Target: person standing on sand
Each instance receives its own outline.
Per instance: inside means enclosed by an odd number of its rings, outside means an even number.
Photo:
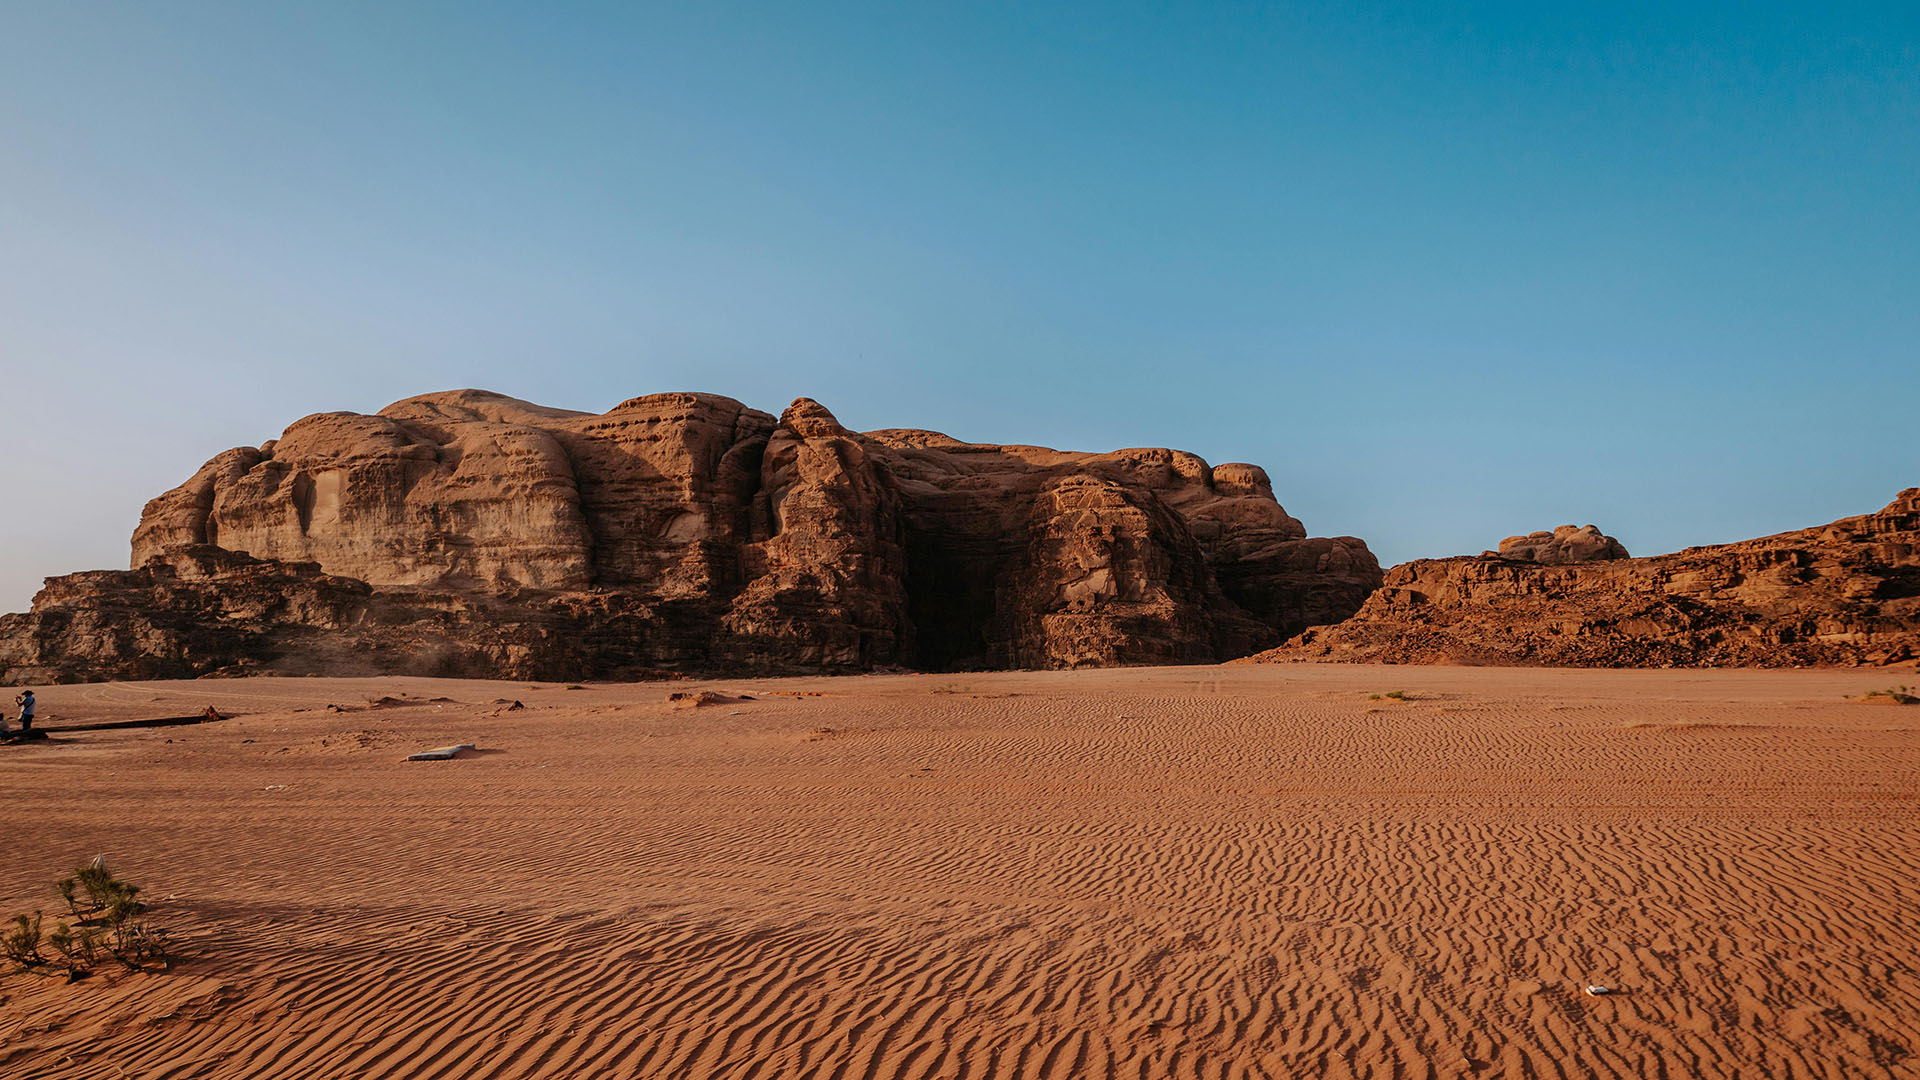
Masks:
[[[15,702],[20,708],[20,724],[23,734],[31,731],[36,705],[34,694],[31,690],[27,690],[16,696]]]

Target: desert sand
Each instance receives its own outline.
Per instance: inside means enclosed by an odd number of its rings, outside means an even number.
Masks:
[[[211,705],[244,715],[198,727],[87,732],[0,751],[0,914],[58,903],[47,883],[98,852],[146,891],[180,958],[167,973],[0,979],[0,1073],[10,1077],[1757,1077],[1920,1077],[1920,709],[1845,700],[1890,682],[1886,671],[1623,671],[1234,664],[1226,667],[584,685],[413,679],[260,679],[58,686],[42,690],[42,724],[192,713]],[[404,763],[405,754],[457,742],[482,748],[458,761]],[[693,708],[666,696],[703,689],[721,699]]]

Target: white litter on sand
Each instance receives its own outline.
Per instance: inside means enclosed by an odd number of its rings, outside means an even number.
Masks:
[[[460,744],[451,746],[433,749],[409,755],[405,760],[412,761],[423,761],[450,760],[456,758],[461,751],[472,751],[478,748],[473,744]]]

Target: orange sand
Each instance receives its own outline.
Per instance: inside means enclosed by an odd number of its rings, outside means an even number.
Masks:
[[[273,679],[46,688],[42,723],[231,709],[250,714],[208,727],[71,734],[50,745],[0,750],[0,914],[58,902],[46,883],[99,851],[148,893],[184,958],[169,974],[0,979],[0,1074],[9,1077],[1236,1077],[1251,1076],[1920,1077],[1920,712],[1842,700],[1877,686],[1875,672],[1619,672],[1283,666],[547,687],[465,681]],[[462,741],[490,751],[458,762],[402,763],[404,753]],[[665,695],[701,688],[757,699],[678,708]],[[456,700],[364,710],[381,695]],[[1592,981],[1622,988],[1615,998],[1583,995]],[[1368,700],[1404,688],[1415,701]]]

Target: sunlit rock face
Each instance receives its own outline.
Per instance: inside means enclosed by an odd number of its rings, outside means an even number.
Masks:
[[[1353,613],[1381,579],[1377,561],[1357,538],[1313,538],[1277,503],[1264,470],[1159,448],[1092,454],[966,443],[926,430],[847,431],[822,404],[799,398],[779,418],[718,395],[675,393],[640,396],[599,415],[548,408],[468,389],[410,398],[370,416],[338,412],[307,417],[260,447],[229,450],[147,506],[132,540],[132,570],[51,578],[29,614],[0,619],[0,671],[17,680],[179,677],[221,671],[398,672],[540,678],[637,677],[677,671],[781,672],[1086,666],[1214,661],[1244,654]]]

